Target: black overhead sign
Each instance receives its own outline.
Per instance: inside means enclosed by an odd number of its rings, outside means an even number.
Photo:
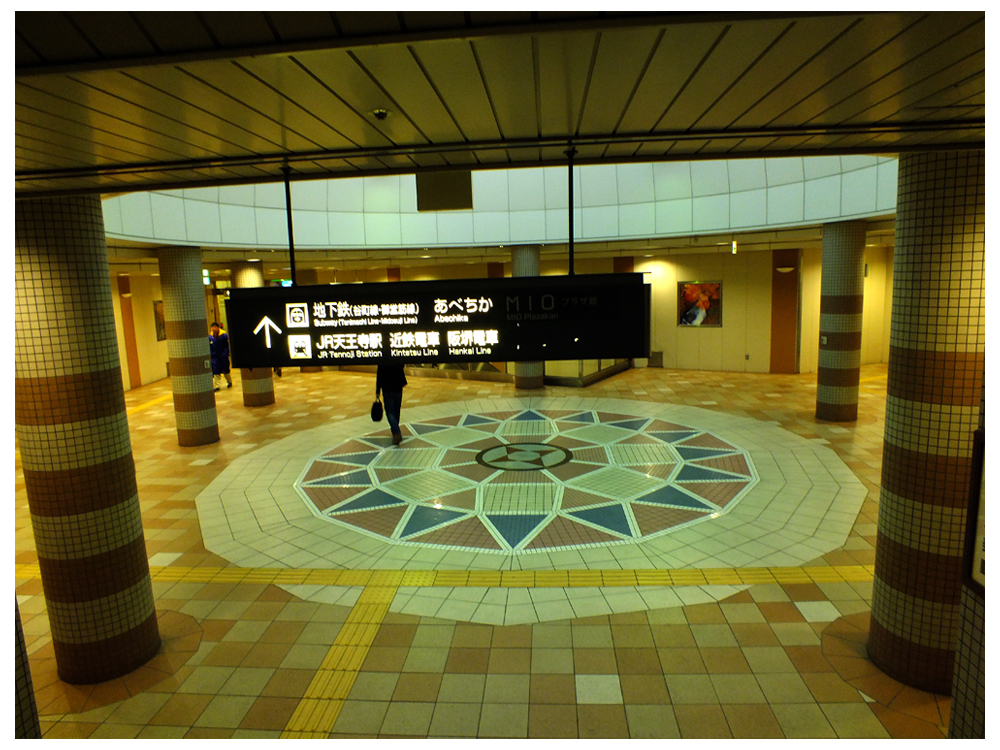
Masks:
[[[239,368],[403,363],[437,363],[639,358],[649,356],[650,293],[641,273],[511,278],[231,289],[226,304],[232,363]]]

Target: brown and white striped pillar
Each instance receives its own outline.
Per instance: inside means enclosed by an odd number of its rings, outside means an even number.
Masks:
[[[512,263],[512,277],[540,276],[540,247],[536,245],[524,245],[522,246],[514,246],[511,251]],[[515,362],[515,374],[514,381],[516,389],[541,389],[544,384],[544,362],[538,361],[529,361],[527,362]]]
[[[899,160],[892,313],[882,473],[868,654],[873,663],[894,679],[921,690],[942,694],[951,693],[961,593],[961,572],[973,434],[978,425],[985,364],[984,266],[985,204],[985,159],[982,151],[905,154]]]
[[[240,368],[244,407],[251,407],[275,404],[275,399],[272,369],[268,367]],[[255,288],[264,286],[264,277],[261,263],[242,262],[235,264],[232,268],[232,284],[234,288]]]
[[[161,248],[158,253],[168,356],[177,432],[179,445],[190,447],[214,443],[220,439],[213,383],[201,255],[199,248]]]
[[[819,360],[817,375],[816,419],[839,422],[856,421],[858,413],[864,282],[864,254],[866,235],[866,221],[856,220],[823,225]]]
[[[15,422],[36,549],[59,678],[68,683],[89,684],[119,677],[138,668],[157,653],[160,643],[143,531],[125,404],[101,203],[97,196],[16,201],[15,206],[16,263],[15,350]]]

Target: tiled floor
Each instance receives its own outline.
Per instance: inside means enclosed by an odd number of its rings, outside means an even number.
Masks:
[[[664,419],[699,428],[745,451],[757,481],[730,510],[700,524],[684,520],[647,540],[636,506],[678,507],[615,497],[590,486],[601,502],[564,505],[561,516],[612,539],[604,545],[583,544],[579,532],[528,549],[536,532],[476,535],[452,528],[484,509],[483,479],[466,454],[451,453],[453,476],[479,493],[446,506],[465,515],[434,524],[425,511],[412,528],[433,539],[419,545],[403,519],[371,528],[324,519],[357,494],[357,487],[330,482],[350,495],[310,508],[298,490],[316,478],[345,476],[352,468],[308,476],[308,463],[361,438],[341,455],[382,454],[374,481],[384,488],[399,482],[388,451],[364,436],[378,432],[366,417],[375,383],[371,374],[287,372],[276,384],[275,406],[244,409],[238,384],[217,394],[221,442],[198,448],[177,447],[168,380],[126,393],[147,546],[164,645],[160,656],[127,677],[94,686],[69,686],[57,680],[19,463],[16,478],[16,586],[45,737],[927,737],[945,734],[950,700],[906,688],[875,669],[864,657],[878,501],[886,367],[863,367],[859,422],[842,426],[815,422],[815,376],[778,376],[646,369],[630,371],[584,389],[551,388],[524,393],[507,384],[412,378],[405,392],[403,420],[432,451],[463,450],[464,437],[426,426],[456,416],[513,413],[498,425],[534,409]],[[653,422],[620,426],[616,438],[630,440]],[[573,510],[624,507],[619,515],[572,516]],[[575,474],[565,467],[552,486],[573,490]],[[590,434],[580,452],[616,441]],[[427,488],[403,483],[416,496]],[[473,429],[468,422],[442,427]]]

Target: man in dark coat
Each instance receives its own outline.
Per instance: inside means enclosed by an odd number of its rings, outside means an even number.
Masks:
[[[227,383],[227,388],[232,388],[232,381],[230,371],[229,344],[228,336],[216,321],[211,324],[211,332],[209,338],[213,376],[214,391],[220,391],[223,376]]]
[[[376,398],[381,394],[385,412],[392,434],[392,445],[398,445],[403,441],[399,425],[403,387],[407,385],[403,365],[386,364],[378,366],[376,380]]]

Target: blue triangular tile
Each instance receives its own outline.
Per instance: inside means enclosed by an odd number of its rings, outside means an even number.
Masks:
[[[418,434],[426,434],[449,428],[448,426],[440,425],[410,424],[408,426],[410,430]]]
[[[721,455],[731,454],[735,451],[715,448],[713,449],[698,448],[683,446],[677,446],[677,451],[684,460],[694,460],[714,457]]]
[[[339,513],[344,511],[370,509],[386,506],[402,504],[402,500],[381,490],[376,489],[352,500],[336,508],[335,513]]]
[[[498,421],[497,420],[486,418],[476,415],[468,414],[470,415],[466,415],[462,423],[464,425],[471,425],[494,424]]]
[[[461,512],[427,506],[416,506],[410,516],[402,532],[401,536],[405,537],[425,530],[465,515]]]
[[[673,486],[668,486],[658,489],[636,499],[636,501],[684,507],[700,510],[714,511],[715,509],[703,503]]]
[[[546,418],[536,412],[529,410],[515,417],[512,421],[544,421]]]
[[[369,453],[365,453],[342,455],[327,456],[326,460],[357,465],[362,465],[366,466],[381,454],[373,451]]]
[[[684,465],[674,481],[700,481],[704,480],[727,481],[734,481],[735,477],[731,475],[696,466],[688,465]]]
[[[561,421],[578,422],[593,423],[596,421],[593,412],[585,412],[580,414],[565,418]]]
[[[487,517],[493,525],[509,545],[514,548],[532,532],[547,516],[540,514],[520,514],[518,515],[488,515]]]
[[[626,536],[632,536],[624,509],[621,504],[609,505],[569,513],[569,515]]]
[[[634,419],[636,420],[620,421],[609,423],[615,426],[627,429],[638,430],[647,422],[650,420],[646,419]]]

